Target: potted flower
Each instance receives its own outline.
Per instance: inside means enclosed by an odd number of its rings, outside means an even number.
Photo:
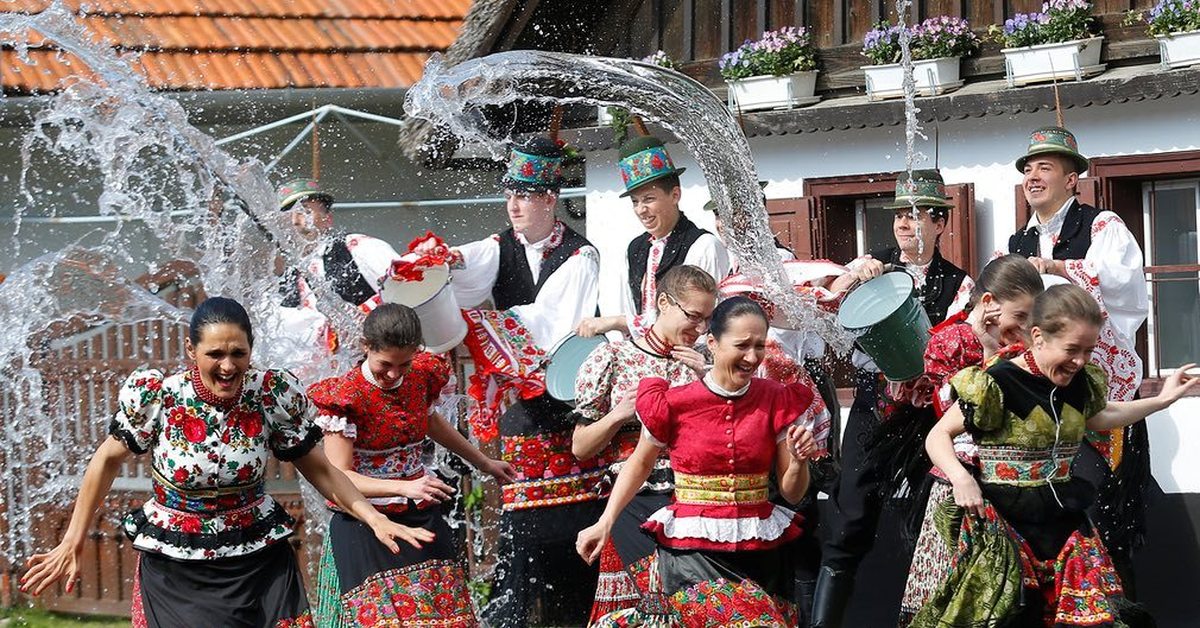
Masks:
[[[598,110],[597,119],[598,124],[613,126],[619,132],[623,132],[630,122],[630,114],[626,108],[612,106],[599,106]],[[674,60],[662,50],[659,50],[641,59],[642,62],[649,63],[673,70],[679,70],[679,63]]]
[[[931,17],[909,29],[909,47],[913,65],[913,77],[917,93],[923,95],[938,95],[960,87],[960,59],[978,50],[979,40],[965,19],[947,16]],[[901,29],[886,22],[882,22],[865,35],[862,53],[873,65],[863,66],[868,97],[873,100],[903,96],[903,68],[899,62],[901,56],[900,41]]]
[[[1200,0],[1160,0],[1144,17],[1147,24],[1147,33],[1155,37],[1159,42],[1162,65],[1164,69],[1177,68],[1200,64]]]
[[[737,49],[721,57],[719,64],[721,75],[729,86],[730,104],[744,111],[785,107],[810,104],[820,99],[814,96],[816,75],[816,53],[807,29],[800,27],[786,27],[775,31],[764,32],[759,40],[746,42]]]
[[[1091,14],[1092,4],[1086,0],[1049,0],[1043,4],[1041,12],[1014,15],[1002,26],[993,26],[991,31],[1005,47],[1001,51],[1005,57],[1008,86],[1055,80],[1079,80],[1102,71],[1105,67],[1099,62],[1103,36],[1095,34],[1095,25]]]

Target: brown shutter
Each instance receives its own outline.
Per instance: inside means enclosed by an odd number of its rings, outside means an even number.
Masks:
[[[768,200],[767,204],[770,227],[781,243],[793,251],[797,259],[805,260],[819,257],[816,234],[820,228],[816,217],[816,199],[812,197],[800,197],[798,198]]]
[[[946,230],[942,235],[939,244],[939,248],[945,258],[966,271],[973,277],[977,275],[977,264],[975,252],[975,239],[974,194],[973,183],[945,185],[946,193],[954,204],[949,217]]]
[[[1097,177],[1083,177],[1079,179],[1077,187],[1077,197],[1080,202],[1095,207],[1102,207],[1102,202],[1100,186],[1101,180]]]

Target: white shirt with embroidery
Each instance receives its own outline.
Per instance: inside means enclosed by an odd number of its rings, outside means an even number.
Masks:
[[[630,335],[635,338],[644,335],[656,319],[657,281],[656,275],[668,240],[669,235],[653,241],[648,255],[646,271],[641,283],[641,314],[638,314],[630,290],[628,256],[624,258],[621,288],[621,311],[625,317]],[[730,257],[725,245],[712,233],[704,233],[694,241],[684,256],[683,264],[696,266],[706,271],[718,282],[730,273]]]
[[[533,303],[508,308],[531,334],[539,348],[548,351],[576,328],[581,320],[595,315],[598,299],[599,253],[592,245],[581,247],[546,279]],[[454,268],[452,286],[459,307],[474,308],[491,299],[493,289],[498,279],[500,255],[499,235],[495,235],[457,248],[463,258],[462,268]],[[566,226],[559,222],[551,236],[530,244],[518,232],[517,241],[522,244],[534,283],[540,279],[543,260],[562,240]]]
[[[1083,259],[1064,261],[1067,278],[1074,284],[1083,288],[1099,303],[1108,323],[1102,329],[1099,343],[1093,355],[1093,361],[1102,366],[1109,376],[1110,400],[1132,400],[1141,382],[1142,362],[1135,349],[1136,332],[1147,319],[1149,306],[1145,280],[1142,251],[1134,236],[1114,212],[1105,210],[1099,212],[1090,226],[1091,244]],[[1076,200],[1072,197],[1043,225],[1035,212],[1025,228],[1037,227],[1039,236],[1039,257],[1052,259],[1053,249],[1059,240],[1067,212]]]

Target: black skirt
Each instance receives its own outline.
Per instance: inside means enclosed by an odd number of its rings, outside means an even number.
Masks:
[[[150,552],[140,552],[138,575],[139,594],[134,600],[134,624],[139,626],[142,616],[148,628],[176,628],[182,626],[208,625],[235,628],[272,628],[313,625],[295,553],[288,542],[280,542],[248,555],[200,561],[181,561]]]

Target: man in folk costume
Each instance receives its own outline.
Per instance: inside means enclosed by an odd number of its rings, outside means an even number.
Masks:
[[[534,600],[541,596],[543,609],[574,613],[562,621],[577,625],[584,623],[597,573],[583,568],[573,550],[577,532],[593,522],[602,509],[595,488],[605,469],[596,459],[578,461],[570,451],[574,423],[568,417],[571,407],[547,395],[541,364],[558,342],[571,334],[583,318],[596,312],[600,254],[590,242],[554,216],[562,180],[563,148],[554,140],[538,136],[512,151],[503,185],[511,228],[493,236],[451,250],[454,295],[462,308],[476,308],[490,299],[494,309],[464,309],[470,327],[465,342],[476,366],[468,392],[476,403],[471,418],[473,432],[484,441],[500,436],[502,459],[517,471],[517,480],[502,487],[501,531],[497,580],[493,586],[493,602],[484,612],[491,626],[526,626]],[[581,573],[585,574],[566,587],[556,575]],[[413,246],[418,253],[432,249],[434,238]]]
[[[646,231],[632,240],[628,246],[621,290],[621,314],[589,319],[580,328],[581,334],[590,335],[616,330],[634,338],[642,336],[654,322],[658,280],[673,267],[684,264],[697,266],[719,280],[729,273],[729,260],[726,248],[716,236],[697,226],[680,210],[681,187],[679,176],[687,169],[675,167],[662,141],[654,136],[639,136],[621,145],[619,166],[625,190],[621,197],[631,198],[634,211]]]
[[[1023,193],[1033,212],[1027,225],[1009,238],[1008,252],[1024,255],[1043,273],[1060,276],[1085,289],[1100,305],[1106,319],[1092,358],[1108,375],[1110,401],[1134,400],[1142,379],[1142,362],[1135,349],[1136,332],[1149,315],[1142,252],[1134,236],[1115,213],[1081,203],[1075,196],[1079,178],[1089,167],[1088,159],[1081,154],[1074,134],[1056,125],[1032,131],[1026,153],[1015,162],[1023,177]],[[1133,597],[1132,553],[1137,538],[1144,531],[1143,490],[1149,481],[1149,445],[1145,422],[1139,422],[1121,430],[1087,435],[1090,446],[1082,448],[1073,471],[1098,486],[1097,504],[1090,511],[1129,595]]]
[[[282,297],[279,324],[286,335],[307,346],[314,344],[323,345],[329,353],[336,351],[339,342],[326,314],[320,312],[314,288],[326,283],[341,300],[364,315],[380,303],[378,292],[381,281],[399,256],[392,246],[381,240],[361,234],[349,234],[334,227],[333,196],[324,190],[315,179],[298,178],[278,187],[277,196],[279,210],[289,213],[292,225],[305,244],[302,254],[309,261],[302,267],[285,270],[279,287]]]
[[[882,494],[882,475],[874,466],[879,462],[869,459],[866,444],[881,419],[878,413],[884,386],[881,375],[872,360],[862,352],[855,352],[852,360],[856,368],[856,393],[842,439],[841,474],[831,493],[830,506],[810,625],[825,628],[840,626],[860,562],[873,545],[880,515],[887,496]],[[834,280],[829,288],[840,293],[882,274],[886,264],[912,275],[923,307],[933,326],[961,310],[968,302],[974,283],[965,271],[945,259],[938,250],[938,240],[945,230],[952,203],[947,196],[941,174],[935,170],[917,170],[897,180],[894,202],[884,207],[894,212],[893,232],[897,246],[885,247],[853,261],[847,265],[851,272]]]

